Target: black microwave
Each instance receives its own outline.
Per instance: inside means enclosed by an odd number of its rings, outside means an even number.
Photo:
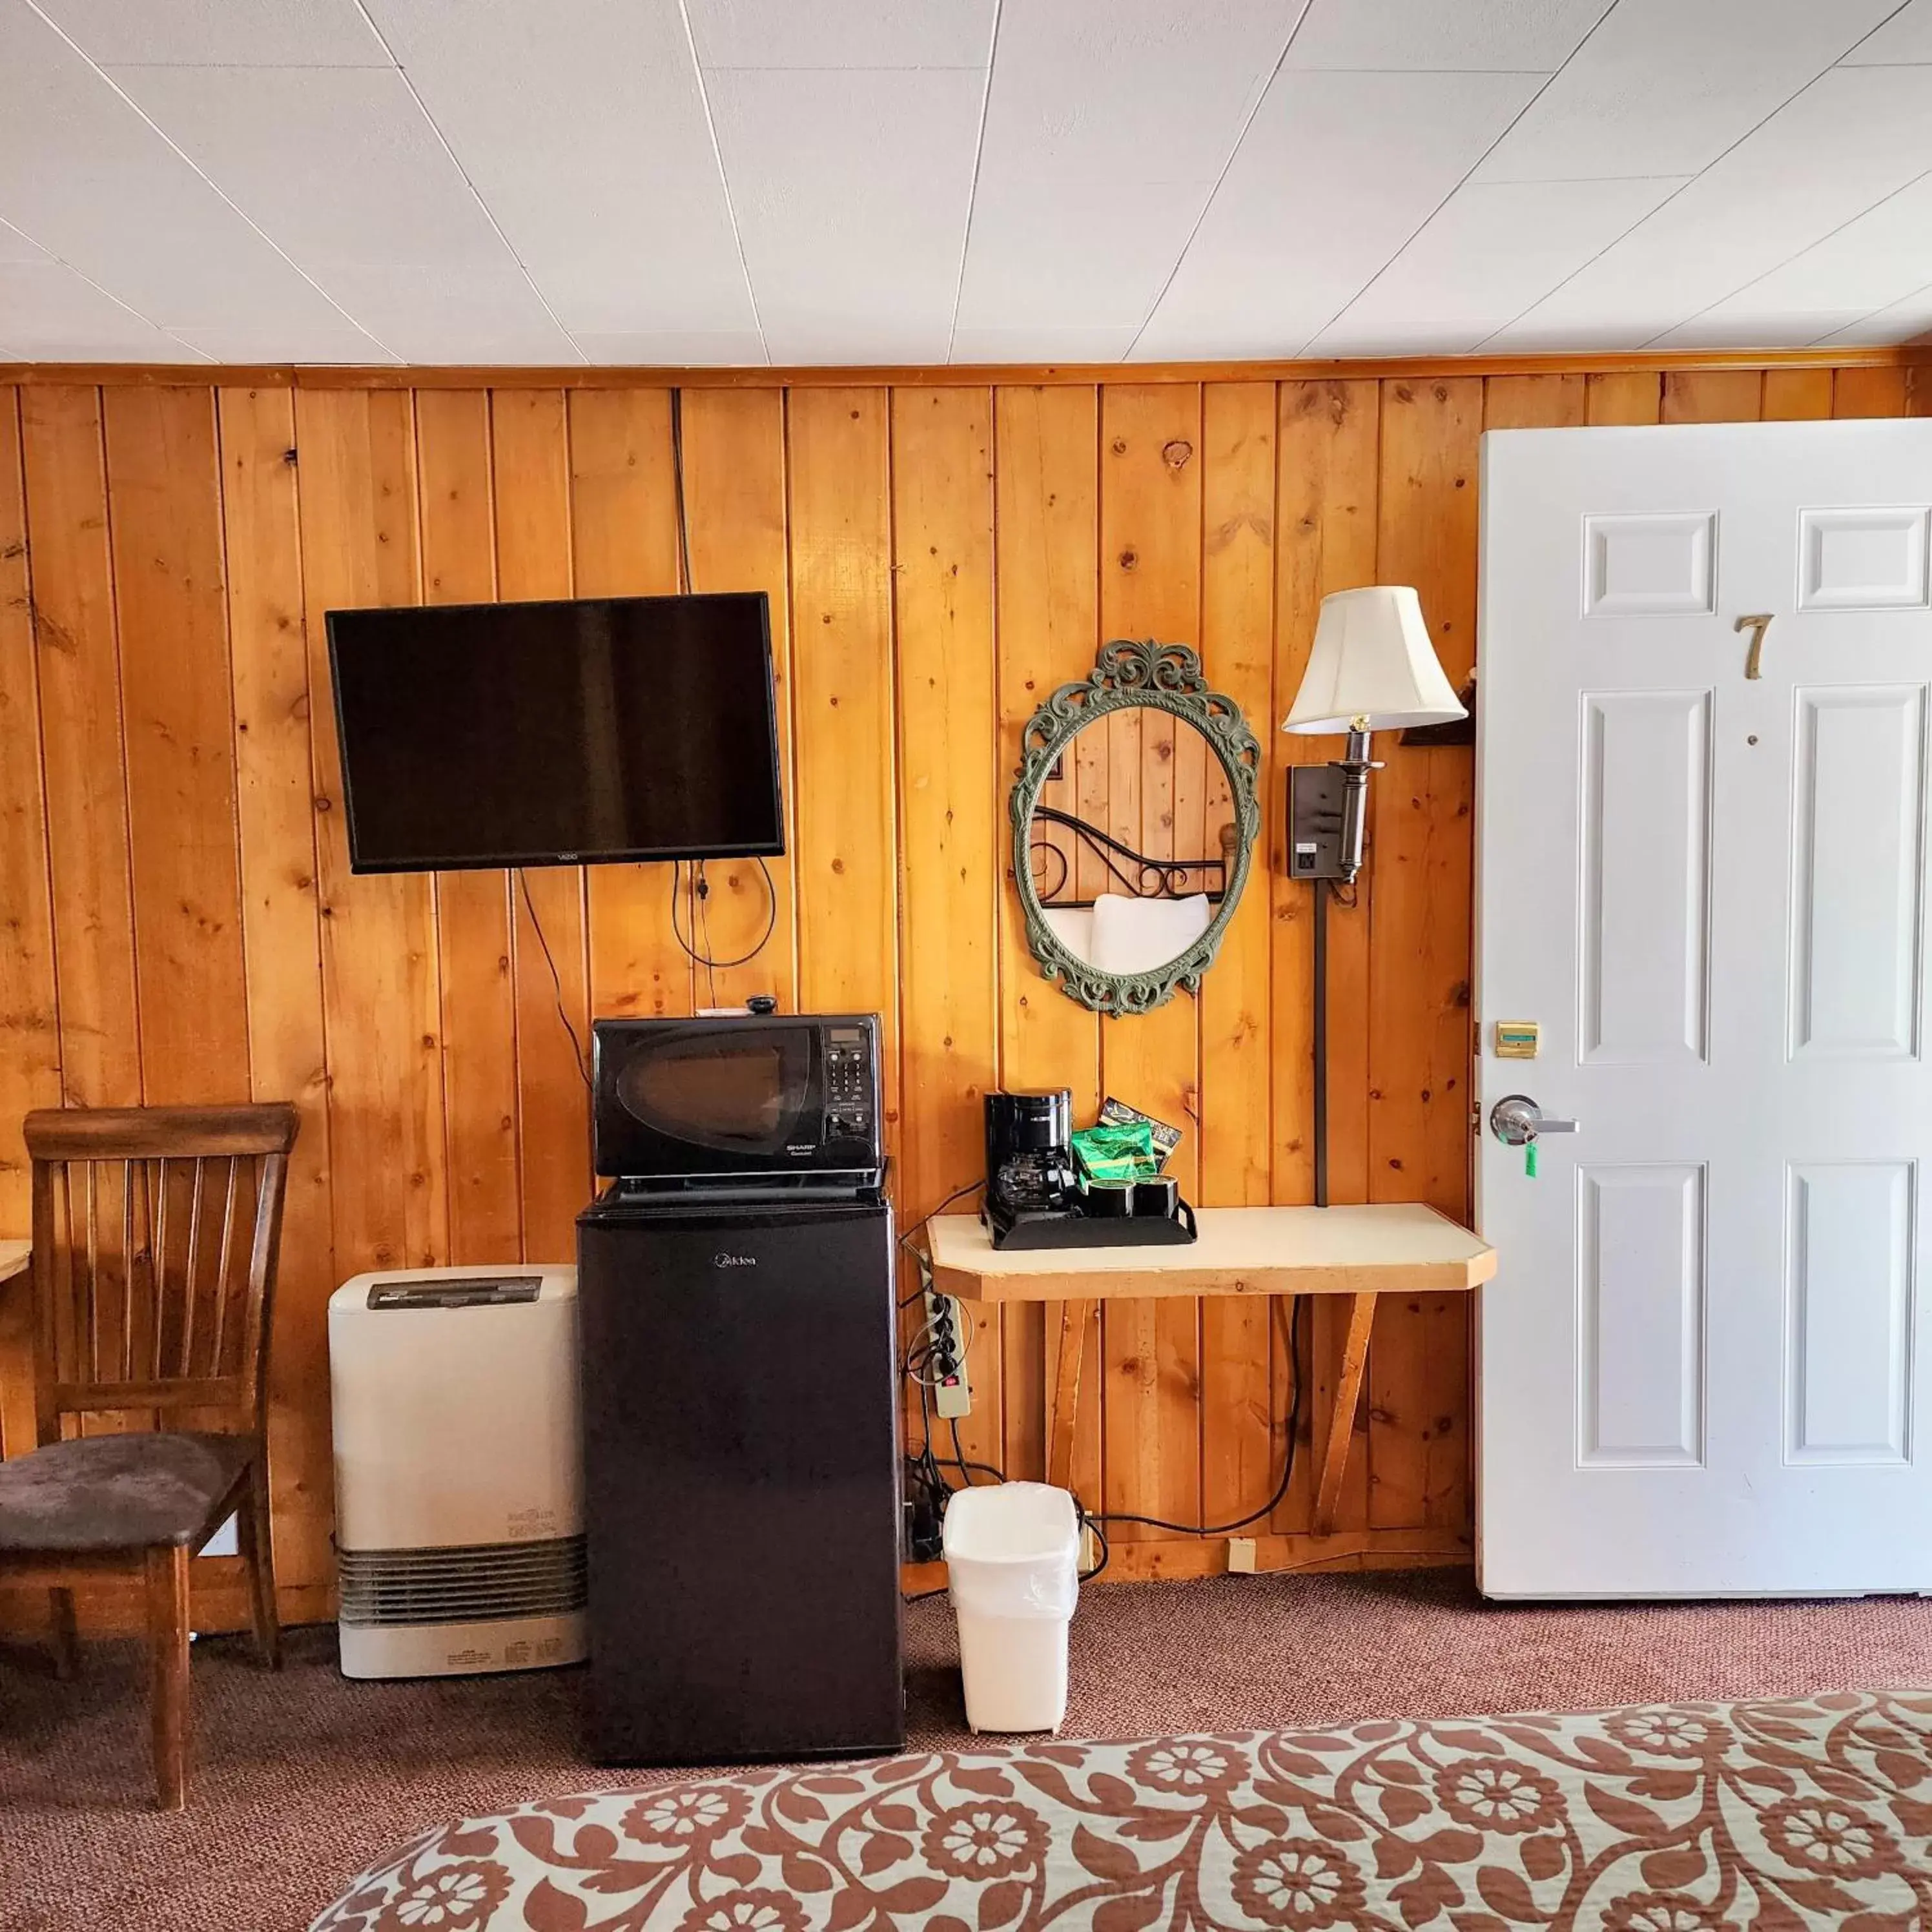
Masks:
[[[597,1019],[593,1030],[594,1161],[598,1174],[625,1183],[740,1182],[780,1175],[836,1181],[876,1181],[882,1165],[878,1030],[877,1016],[735,1015],[686,1019]]]

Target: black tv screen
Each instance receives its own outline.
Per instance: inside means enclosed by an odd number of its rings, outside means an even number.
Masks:
[[[327,617],[352,870],[365,872],[763,855],[784,850],[768,604],[763,592],[332,611]]]

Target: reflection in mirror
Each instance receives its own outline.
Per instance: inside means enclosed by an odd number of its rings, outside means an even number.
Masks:
[[[1262,748],[1234,701],[1208,687],[1192,647],[1154,640],[1114,640],[1102,646],[1088,678],[1058,686],[1027,722],[1009,807],[1013,869],[1030,946],[1044,976],[1088,1008],[1113,1016],[1144,1013],[1198,986],[1213,962],[1251,870],[1260,818],[1256,789]]]
[[[1029,865],[1047,927],[1076,958],[1104,974],[1153,973],[1184,955],[1207,930],[1228,890],[1237,834],[1234,802],[1226,771],[1198,727],[1163,710],[1136,706],[1094,718],[1078,730],[1048,771],[1029,821]]]

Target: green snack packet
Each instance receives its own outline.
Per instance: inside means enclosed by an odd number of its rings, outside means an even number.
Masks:
[[[1183,1138],[1182,1131],[1109,1096],[1104,1101],[1096,1118],[1100,1124],[1116,1126],[1136,1122],[1146,1123],[1150,1131],[1158,1171],[1164,1171],[1166,1162]]]
[[[1118,1184],[1157,1178],[1161,1163],[1156,1153],[1150,1124],[1143,1120],[1112,1124],[1105,1124],[1073,1132],[1070,1139],[1082,1177],[1093,1184]]]

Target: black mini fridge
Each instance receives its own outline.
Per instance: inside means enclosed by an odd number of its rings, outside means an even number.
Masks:
[[[579,1218],[578,1243],[589,1586],[590,1752],[601,1763],[692,1765],[892,1750],[904,1738],[899,1572],[902,1474],[890,1210],[876,1195],[794,1193],[724,1201],[610,1192]]]

